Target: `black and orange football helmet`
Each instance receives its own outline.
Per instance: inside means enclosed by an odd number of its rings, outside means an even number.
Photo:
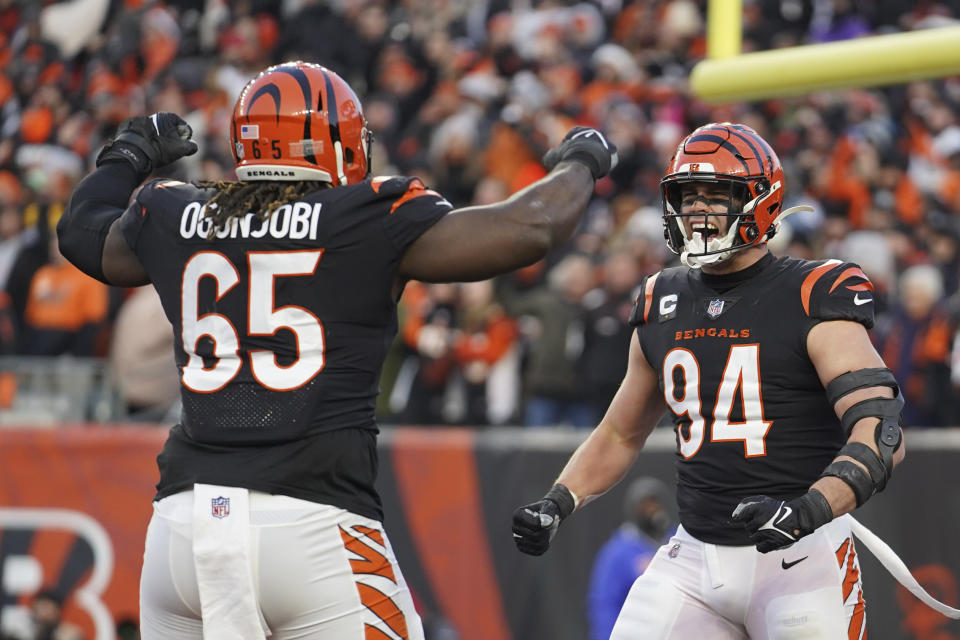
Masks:
[[[778,220],[782,218],[784,175],[780,161],[771,147],[755,130],[742,124],[726,123],[712,123],[696,129],[680,143],[660,184],[666,240],[670,249],[680,255],[683,263],[694,267],[722,261],[738,250],[764,243],[776,233]],[[730,203],[727,232],[713,239],[699,233],[687,234],[681,218],[695,215],[681,213],[680,185],[691,182],[705,182],[718,183],[729,187]]]
[[[265,180],[314,180],[328,182],[336,186],[358,183],[369,174],[371,139],[359,100],[347,82],[334,72],[320,65],[298,61],[273,66],[265,70],[245,86],[235,106],[232,119],[231,135],[238,179],[246,181]]]

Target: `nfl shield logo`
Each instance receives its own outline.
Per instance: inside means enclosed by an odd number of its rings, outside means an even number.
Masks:
[[[724,305],[724,301],[725,300],[721,299],[710,301],[707,309],[707,313],[710,317],[715,319],[722,313]]]
[[[229,515],[230,509],[230,498],[221,497],[211,498],[211,514],[217,518],[223,518]]]

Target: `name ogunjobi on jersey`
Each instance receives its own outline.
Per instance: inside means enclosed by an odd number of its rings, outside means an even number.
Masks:
[[[316,240],[322,203],[310,203],[299,201],[277,207],[268,219],[258,219],[254,213],[248,213],[242,217],[231,218],[225,227],[216,232],[215,237],[222,239],[228,238],[257,239],[267,236],[277,239],[287,238],[295,240]],[[206,216],[206,205],[198,202],[191,202],[182,210],[179,228],[180,235],[185,239],[207,238],[213,221]]]

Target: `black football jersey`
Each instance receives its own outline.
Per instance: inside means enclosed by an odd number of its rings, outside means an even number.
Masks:
[[[729,516],[742,498],[760,494],[788,500],[803,494],[836,455],[846,438],[806,350],[807,333],[817,323],[829,320],[849,320],[873,326],[873,285],[857,265],[833,260],[818,262],[767,256],[743,271],[718,276],[683,267],[667,269],[645,279],[631,321],[637,328],[640,344],[651,367],[656,371],[676,429],[678,465],[677,496],[681,523],[693,535],[706,543],[751,545],[742,525],[732,523]]]
[[[348,451],[333,446],[372,448],[376,431],[374,412],[382,363],[397,330],[396,303],[393,290],[397,266],[406,247],[453,207],[415,178],[375,178],[355,185],[317,190],[302,200],[281,206],[266,220],[251,213],[234,219],[208,239],[211,221],[205,218],[205,204],[213,192],[175,181],[154,181],[144,187],[121,219],[123,233],[157,290],[175,335],[175,359],[181,376],[182,415],[161,456],[160,496],[174,493],[196,482],[235,485],[336,504],[375,518],[371,505],[346,504],[321,486],[335,481],[323,476],[325,459],[341,465],[348,455],[359,457],[349,464],[374,465],[355,479],[343,473],[336,483],[364,485],[375,470],[375,452]],[[349,429],[370,431],[370,435],[329,435]]]

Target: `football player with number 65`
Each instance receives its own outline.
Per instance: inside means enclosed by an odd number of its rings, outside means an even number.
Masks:
[[[867,330],[873,325],[873,284],[857,265],[836,260],[812,261],[772,256],[766,244],[789,211],[783,211],[784,177],[779,159],[767,142],[748,126],[718,122],[698,128],[681,142],[661,183],[666,241],[684,264],[646,277],[630,321],[635,328],[626,374],[602,421],[575,452],[544,499],[515,510],[512,533],[520,551],[536,555],[545,552],[561,521],[624,477],[662,413],[669,410],[676,430],[680,527],[633,585],[610,637],[617,640],[788,638],[860,638],[865,631],[865,604],[848,513],[882,490],[905,454],[901,429],[902,400],[896,380],[872,346]]]
[[[97,158],[97,169],[79,184],[58,227],[61,251],[82,270],[104,282],[124,287],[153,283],[173,328],[183,410],[158,458],[160,477],[147,537],[141,584],[141,634],[147,640],[306,638],[320,639],[423,638],[422,626],[382,525],[382,507],[374,485],[377,469],[375,404],[384,356],[397,330],[396,304],[407,280],[442,282],[485,279],[533,263],[571,235],[592,193],[594,183],[617,163],[616,149],[595,129],[576,127],[543,158],[548,175],[502,202],[459,210],[414,177],[370,177],[370,137],[358,98],[343,78],[319,65],[293,61],[267,69],[245,87],[236,104],[230,131],[239,182],[188,184],[166,180],[147,181],[130,204],[130,197],[152,170],[198,150],[187,124],[171,112],[128,119]]]

